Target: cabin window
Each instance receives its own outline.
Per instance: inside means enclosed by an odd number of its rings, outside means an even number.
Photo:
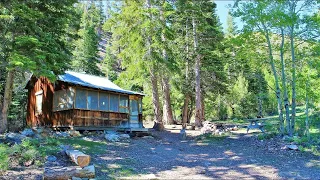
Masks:
[[[93,110],[98,110],[98,92],[94,91],[88,91],[87,99],[88,105],[88,109]]]
[[[110,94],[110,103],[109,110],[114,112],[118,112],[119,104],[119,95]]]
[[[99,93],[99,110],[106,111],[110,110],[109,109],[109,94],[105,93]]]
[[[128,96],[120,96],[120,101],[119,112],[126,113],[128,113]]]
[[[75,107],[81,109],[87,109],[87,92],[86,90],[78,89],[77,88],[76,95],[76,102]]]
[[[39,92],[35,93],[36,99],[36,115],[38,115],[42,114],[42,107],[43,95],[43,91],[41,90],[42,91],[37,91]]]

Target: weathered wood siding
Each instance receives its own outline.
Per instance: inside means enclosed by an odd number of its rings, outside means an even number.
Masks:
[[[52,110],[52,103],[54,88],[53,84],[46,78],[38,78],[32,77],[28,85],[28,95],[27,116],[27,125],[32,126],[44,126],[52,124],[51,120]],[[36,97],[35,93],[40,91],[42,90],[43,92],[42,107],[42,114],[40,115],[36,115],[35,110],[36,112]]]
[[[88,127],[111,127],[118,126],[120,125],[122,121],[128,121],[128,114],[124,113],[104,112],[100,111],[84,110],[77,109],[74,109],[70,110],[66,110],[62,111],[54,112],[52,117],[53,127],[67,127],[72,126],[77,127],[75,126]]]

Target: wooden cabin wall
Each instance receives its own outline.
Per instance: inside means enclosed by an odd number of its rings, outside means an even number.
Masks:
[[[32,126],[48,126],[52,125],[51,119],[52,111],[52,100],[53,96],[54,88],[53,84],[46,78],[43,77],[39,78],[32,77],[29,83],[28,88],[28,95],[27,116],[27,125]],[[35,93],[42,90],[43,92],[42,109],[42,113],[41,115],[37,115],[35,114],[36,110],[36,97]]]
[[[72,127],[70,126],[77,127],[113,127],[118,126],[120,125],[122,121],[128,121],[128,117],[129,115],[125,113],[119,113],[107,112],[97,111],[87,110],[73,109],[71,110],[66,110],[54,112],[53,113],[52,117],[53,127]]]

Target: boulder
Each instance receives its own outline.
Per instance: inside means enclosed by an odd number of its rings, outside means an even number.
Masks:
[[[47,156],[47,161],[51,162],[55,162],[57,159],[55,156],[51,155],[49,156]]]
[[[35,134],[32,129],[25,129],[20,133],[23,135],[29,137],[33,137]]]
[[[7,135],[6,133],[5,140],[5,141],[11,143],[15,144],[19,144],[21,143],[23,139],[27,138],[26,136],[18,133],[8,133]]]

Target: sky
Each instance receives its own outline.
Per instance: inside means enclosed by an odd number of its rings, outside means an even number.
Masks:
[[[217,14],[219,17],[221,23],[225,33],[227,26],[227,21],[228,7],[226,7],[230,4],[233,5],[234,3],[234,1],[230,0],[217,0],[213,1],[217,4]],[[234,18],[234,21],[238,27],[239,28],[243,27],[242,26],[242,24],[240,20],[236,18]]]

